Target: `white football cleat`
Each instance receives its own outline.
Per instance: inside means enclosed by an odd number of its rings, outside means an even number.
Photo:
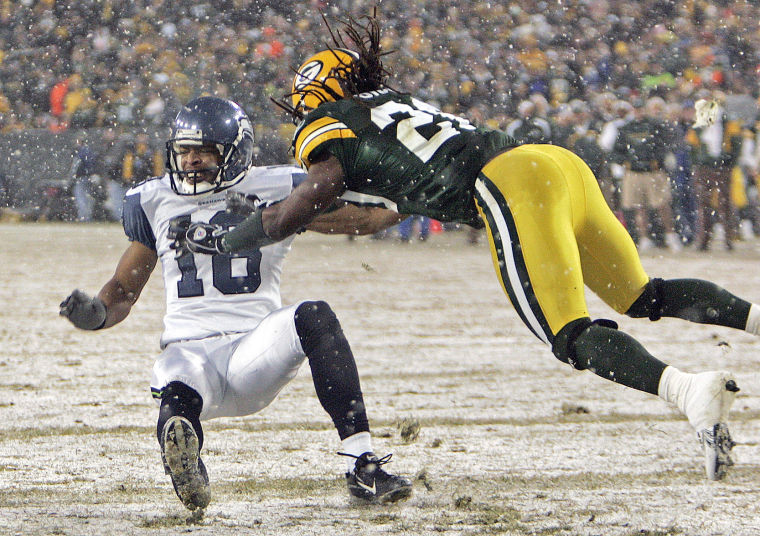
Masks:
[[[728,467],[735,465],[731,456],[731,450],[735,444],[730,435],[727,425],[723,423],[718,423],[710,429],[704,429],[696,434],[701,444],[705,458],[705,468],[708,479],[713,480],[720,480],[725,476]]]
[[[696,374],[691,383],[685,396],[685,406],[684,411],[690,423],[695,429],[705,457],[705,468],[707,476],[710,480],[721,480],[725,475],[728,467],[732,465],[731,450],[735,444],[731,438],[728,427],[728,413],[739,389],[732,375],[724,371],[714,371]]]

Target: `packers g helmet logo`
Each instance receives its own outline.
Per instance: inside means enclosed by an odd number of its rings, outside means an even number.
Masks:
[[[298,91],[302,90],[309,84],[316,80],[322,70],[324,65],[322,61],[317,59],[310,61],[300,68],[294,80],[294,89]]]
[[[341,80],[345,79],[353,69],[354,63],[359,59],[359,55],[353,51],[341,48],[335,48],[321,51],[307,59],[297,70],[293,82],[290,96],[292,100],[293,106],[296,110],[305,111],[313,109],[326,102],[333,102],[346,96],[341,84]]]

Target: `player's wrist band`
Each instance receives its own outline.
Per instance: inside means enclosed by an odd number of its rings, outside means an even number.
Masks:
[[[221,247],[224,252],[237,252],[246,249],[257,249],[275,243],[264,231],[262,217],[263,210],[260,206],[249,216],[242,222],[223,236],[221,240]]]
[[[91,330],[98,330],[102,329],[105,325],[107,320],[107,309],[104,303],[101,299],[96,296],[93,299],[93,305],[95,309],[97,316],[102,316],[102,320],[96,327],[88,328]]]

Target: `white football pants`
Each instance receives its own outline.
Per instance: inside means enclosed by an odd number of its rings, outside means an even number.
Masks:
[[[217,417],[250,415],[260,411],[272,402],[284,386],[295,377],[306,356],[303,350],[296,330],[294,318],[299,303],[270,313],[253,331],[171,343],[163,351],[154,365],[151,386],[154,393],[163,389],[171,382],[179,381],[196,390],[202,396],[203,406],[200,419],[204,420]]]

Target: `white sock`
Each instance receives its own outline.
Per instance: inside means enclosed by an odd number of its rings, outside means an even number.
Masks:
[[[685,373],[672,366],[667,366],[664,370],[660,379],[658,387],[658,396],[668,402],[675,405],[685,414],[686,402],[686,395],[695,375],[689,373]]]
[[[358,457],[367,452],[371,452],[372,450],[371,436],[369,432],[360,432],[343,439],[341,443],[341,452]],[[347,472],[353,471],[356,459],[347,455]]]
[[[760,335],[760,308],[757,304],[752,304],[749,312],[745,328],[746,332],[756,335]]]

